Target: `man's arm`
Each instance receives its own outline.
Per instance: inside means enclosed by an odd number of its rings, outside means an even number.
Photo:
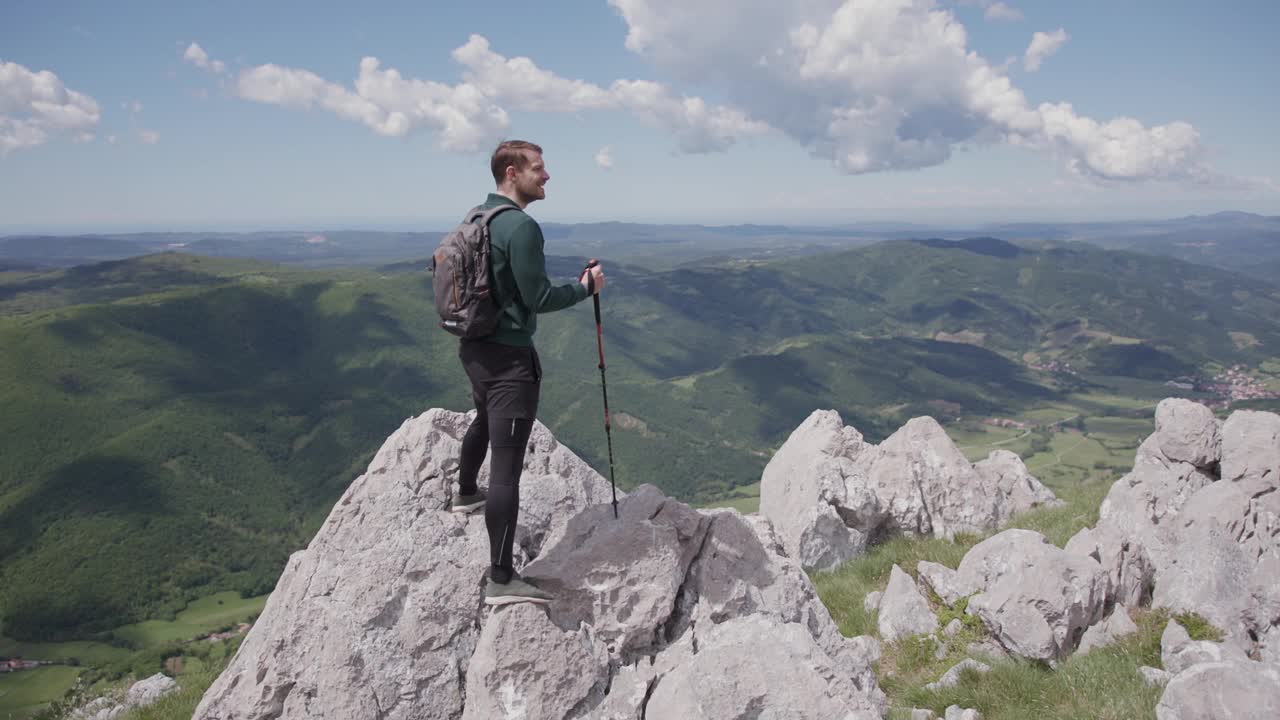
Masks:
[[[577,282],[554,287],[548,278],[545,266],[544,239],[539,226],[532,219],[524,218],[511,235],[509,247],[509,261],[520,296],[531,310],[537,313],[553,312],[574,305],[588,297],[587,287]]]

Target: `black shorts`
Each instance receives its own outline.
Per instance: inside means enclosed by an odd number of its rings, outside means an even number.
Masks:
[[[471,382],[473,399],[477,410],[486,411],[490,417],[503,418],[534,419],[538,409],[542,371],[537,352],[533,347],[513,346],[479,340],[461,340],[459,354],[464,370]]]

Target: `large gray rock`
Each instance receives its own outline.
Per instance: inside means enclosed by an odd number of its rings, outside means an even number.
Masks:
[[[796,428],[767,464],[761,482],[760,512],[773,523],[789,555],[796,558],[807,568],[831,569],[862,553],[869,539],[866,531],[844,523],[836,508],[846,503],[846,479],[858,472],[853,461],[870,448],[856,429],[844,426],[836,411],[816,411]],[[878,507],[869,508],[873,515],[878,515]]]
[[[1146,552],[1145,547],[1122,530],[1110,525],[1100,525],[1095,528],[1084,528],[1069,540],[1064,549],[1069,553],[1090,557],[1099,564],[1107,576],[1107,590],[1108,604],[1115,603],[1127,607],[1139,607],[1147,604],[1150,599],[1154,583],[1154,567]]]
[[[956,572],[941,564],[929,561],[919,561],[917,565],[917,573],[921,582],[930,589],[946,604],[951,606],[966,596],[956,584]]]
[[[1138,631],[1138,627],[1133,621],[1125,608],[1121,605],[1109,617],[1089,628],[1082,638],[1076,652],[1081,655],[1086,654],[1095,648],[1109,645],[1121,638]]]
[[[1193,666],[1174,676],[1168,683],[1156,709],[1157,720],[1274,720],[1280,716],[1280,665],[1256,662],[1247,661],[1201,663]]]
[[[1171,675],[1176,675],[1186,669],[1198,664],[1243,661],[1247,660],[1245,654],[1233,645],[1206,641],[1193,641],[1187,631],[1175,620],[1169,620],[1161,637],[1161,660],[1164,670]]]
[[[117,693],[110,696],[99,697],[82,707],[72,711],[69,716],[73,720],[114,720],[124,716],[131,711],[151,705],[162,697],[180,688],[175,680],[161,673],[157,673],[149,677],[134,683],[122,694]]]
[[[881,636],[886,642],[894,642],[901,638],[918,634],[931,634],[937,631],[939,624],[927,601],[919,591],[913,579],[896,564],[892,567],[889,583],[880,603],[878,618],[878,629]]]
[[[1100,566],[1089,558],[1069,553],[1052,545],[1040,533],[1015,529],[1002,532],[978,544],[967,553],[957,569],[956,583],[963,594],[978,593],[968,601],[967,612],[980,618],[991,634],[1010,652],[1025,658],[1055,663],[1070,653],[1077,645],[1085,630],[1100,619],[1105,607],[1107,579]]]
[[[1264,480],[1274,488],[1280,480],[1276,479],[1280,472],[1280,416],[1274,413],[1248,410],[1239,410],[1231,414],[1222,425],[1222,455],[1221,478],[1228,481]]]
[[[829,718],[876,719],[882,717],[883,707],[869,701],[838,664],[825,654],[813,652],[811,635],[800,625],[771,623],[757,614],[713,625],[699,636],[697,652],[685,654],[681,662],[651,685],[645,717],[734,720],[745,717],[825,720]]]
[[[1032,475],[1019,456],[1011,451],[1000,449],[991,452],[987,458],[974,464],[974,469],[983,477],[986,487],[992,488],[996,494],[995,521],[996,526],[1004,524],[1015,514],[1036,507],[1058,507],[1064,505],[1051,491]]]
[[[194,717],[211,719],[332,717],[461,718],[466,668],[475,650],[483,614],[481,600],[489,550],[483,517],[447,512],[461,441],[471,416],[435,409],[406,421],[379,449],[366,473],[352,482],[306,550],[292,555],[261,616],[228,667],[205,694]],[[609,498],[609,483],[564,447],[540,424],[535,424],[522,480],[522,512],[517,533],[517,562],[541,552],[544,540],[561,530],[573,513]],[[487,484],[487,467],[481,470],[481,485]]]
[[[1192,464],[1168,459],[1160,450],[1160,436],[1153,433],[1138,448],[1133,469],[1114,484],[1100,507],[1098,528],[1112,530],[1133,548],[1141,547],[1152,567],[1153,574],[1165,567],[1176,555],[1177,539],[1172,535],[1175,521],[1190,497],[1200,490],[1216,481],[1216,476]]]
[[[997,527],[1015,513],[1057,500],[1031,475],[1016,455],[998,450],[976,465],[969,463],[936,421],[927,417],[914,418],[878,446],[868,445],[854,428],[845,427],[835,411],[817,411],[799,425],[765,468],[761,488],[761,513],[775,524],[789,553],[808,568],[830,569],[864,552],[868,544],[895,533],[950,538],[960,533],[982,533]]]
[[[1184,400],[1164,400],[1156,410],[1156,430],[1138,449],[1133,470],[1115,483],[1101,507],[1098,526],[1080,531],[1068,544],[1068,551],[1097,560],[1108,576],[1108,604],[1139,605],[1149,595],[1154,606],[1198,613],[1227,633],[1227,640],[1243,652],[1271,661],[1280,661],[1280,594],[1273,591],[1280,582],[1280,437],[1280,416],[1267,412],[1237,411],[1220,424],[1209,409]]]
[[[1247,654],[1256,651],[1272,660],[1280,645],[1280,566],[1280,480],[1247,479],[1235,482],[1219,481],[1194,495],[1175,529],[1178,550],[1158,577],[1152,605],[1178,611],[1190,611],[1198,613],[1227,633],[1228,640]]]
[[[602,701],[609,678],[609,659],[601,641],[592,634],[590,626],[584,625],[575,631],[563,631],[554,625],[543,610],[527,603],[499,610],[486,625],[467,671],[467,701],[462,717],[466,720],[487,720],[491,718],[571,718],[582,707]]]
[[[971,658],[965,658],[947,671],[936,681],[925,685],[925,690],[936,691],[952,687],[958,684],[961,678],[961,674],[967,669],[971,669],[979,673],[988,673],[992,668],[986,664]]]
[[[1209,408],[1186,399],[1168,398],[1158,404],[1155,415],[1155,425],[1159,448],[1163,455],[1172,461],[1189,463],[1197,467],[1207,469],[1219,462],[1222,453],[1219,422]]]
[[[307,551],[295,554],[262,616],[232,662],[202,700],[196,718],[526,718],[616,720],[681,716],[686,708],[699,707],[707,718],[738,717],[744,708],[804,717],[880,718],[888,705],[870,669],[880,653],[875,639],[842,637],[798,562],[788,555],[770,524],[729,510],[700,513],[646,485],[621,498],[617,520],[608,504],[609,485],[537,425],[522,484],[522,499],[536,508],[521,516],[523,574],[557,594],[549,607],[519,605],[488,609],[481,602],[488,553],[483,518],[447,512],[448,482],[467,417],[435,409],[407,423],[386,442],[367,472],[351,486]],[[765,686],[784,667],[789,688]]]

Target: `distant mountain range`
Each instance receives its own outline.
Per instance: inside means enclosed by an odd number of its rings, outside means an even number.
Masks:
[[[1280,270],[1280,218],[1236,211],[1166,220],[1086,223],[1015,223],[966,228],[942,228],[904,223],[872,223],[827,227],[768,225],[703,226],[625,223],[543,224],[550,254],[598,257],[653,269],[670,269],[684,265],[760,260],[817,254],[863,246],[887,239],[961,239],[986,234],[1019,244],[1039,246],[1049,243],[1084,242],[1108,248],[1163,255],[1270,279]],[[439,241],[443,228],[413,233],[352,230],[237,233],[156,233],[56,236],[21,235],[0,238],[0,270],[18,267],[63,267],[172,251],[215,257],[249,258],[314,267],[378,265],[424,258]]]

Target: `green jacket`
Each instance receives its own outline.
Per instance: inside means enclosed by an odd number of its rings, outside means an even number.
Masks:
[[[495,298],[504,309],[496,331],[484,340],[517,346],[532,346],[537,323],[537,314],[561,310],[588,298],[587,289],[579,282],[553,287],[546,273],[543,235],[537,223],[522,210],[499,213],[490,223],[492,285]],[[515,205],[514,200],[492,192],[481,207],[488,209],[502,204]]]

